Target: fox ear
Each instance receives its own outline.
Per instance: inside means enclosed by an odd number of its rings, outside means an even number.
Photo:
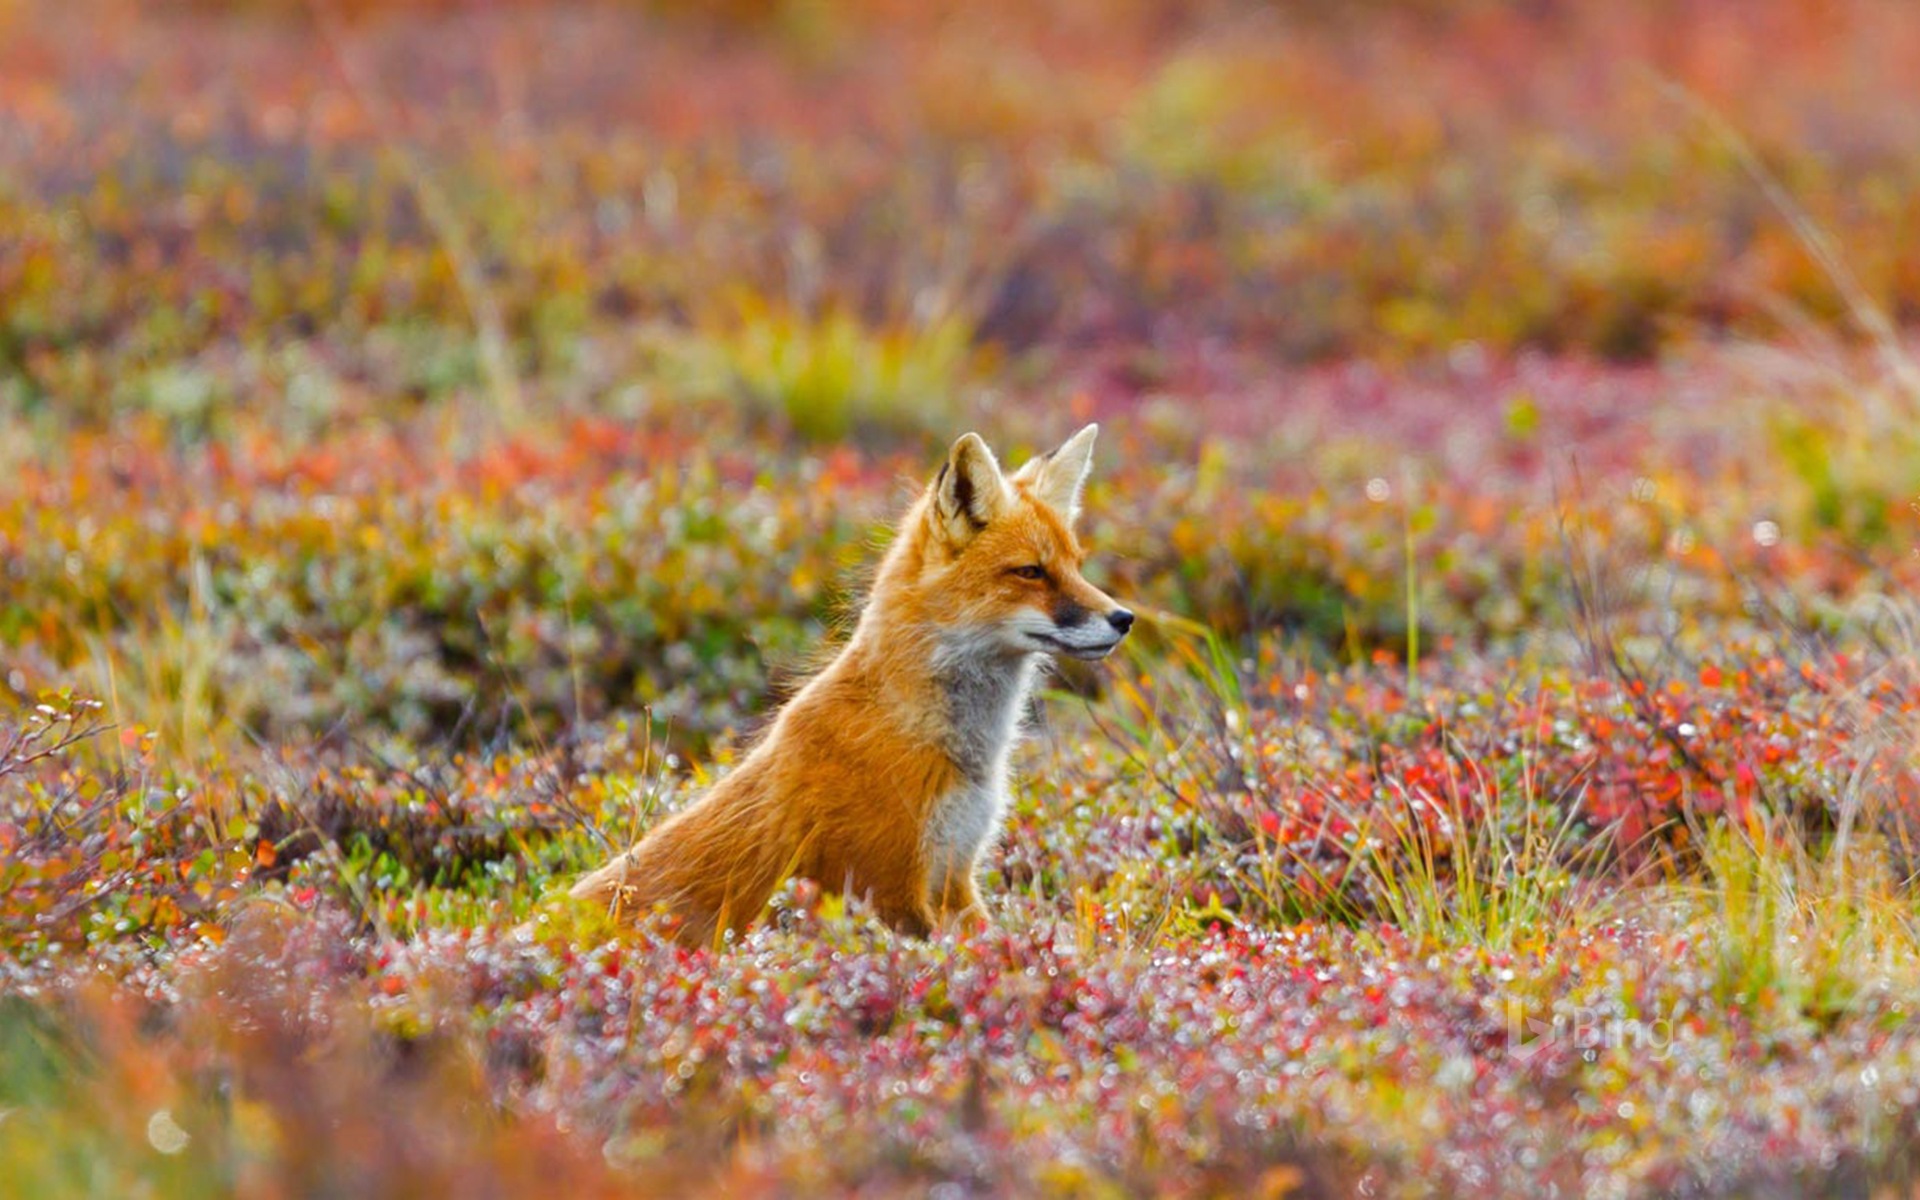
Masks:
[[[1027,462],[1013,477],[1014,482],[1025,484],[1036,497],[1066,516],[1069,524],[1078,517],[1082,489],[1091,467],[1093,449],[1098,430],[1098,424],[1088,424],[1050,454],[1039,456]]]
[[[1007,483],[991,450],[977,434],[968,432],[956,441],[933,483],[932,514],[936,526],[954,546],[964,545],[1007,509],[1011,498]]]

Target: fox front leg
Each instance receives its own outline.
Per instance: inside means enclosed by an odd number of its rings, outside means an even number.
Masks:
[[[931,936],[936,925],[934,913],[925,900],[916,902],[887,905],[876,904],[876,912],[886,924],[898,932],[917,939],[926,939]]]
[[[958,928],[977,932],[990,924],[973,872],[969,870],[950,876],[945,880],[935,907],[938,915],[938,923],[944,928]]]

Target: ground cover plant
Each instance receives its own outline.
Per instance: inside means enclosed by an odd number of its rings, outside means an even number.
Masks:
[[[1532,4],[501,4],[376,0],[0,3],[0,1192],[59,1195],[1911,1195],[1920,1185],[1920,900],[1920,395],[1916,12],[1870,0]],[[622,934],[542,899],[723,774],[847,614],[893,520],[951,437],[975,427],[1019,457],[1092,419],[1104,427],[1085,518],[1092,579],[1141,614],[1123,658],[1059,670],[1035,712],[1011,819],[983,882],[993,929],[911,941],[807,880],[787,885],[760,927],[714,951]]]

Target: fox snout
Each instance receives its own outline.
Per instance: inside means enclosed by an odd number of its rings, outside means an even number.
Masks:
[[[1086,660],[1103,658],[1114,650],[1132,627],[1135,614],[1103,594],[1099,599],[1104,602],[1097,609],[1075,601],[1068,601],[1058,606],[1052,614],[1055,632],[1044,639],[1052,642],[1048,649]]]

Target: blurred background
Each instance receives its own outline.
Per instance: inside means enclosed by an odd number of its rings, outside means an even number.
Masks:
[[[817,437],[914,421],[986,383],[1030,393],[1069,380],[1135,394],[1360,355],[1376,362],[1547,352],[1612,363],[1649,362],[1683,341],[1853,335],[1864,304],[1898,325],[1918,312],[1920,13],[1876,0],[1313,4],[1183,3],[646,3],[587,5],[275,0],[46,4],[0,4],[1,363],[7,408],[91,420],[153,416],[186,433],[224,430],[237,409],[299,427],[383,418],[469,390],[504,408],[630,410],[655,395],[746,398]]]

